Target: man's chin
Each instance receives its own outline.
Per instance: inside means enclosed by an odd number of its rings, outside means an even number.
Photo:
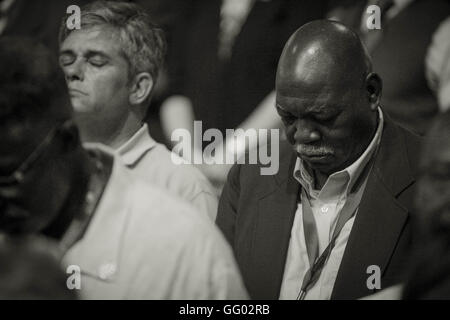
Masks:
[[[90,103],[88,103],[87,99],[78,97],[71,97],[71,99],[70,99],[73,110],[75,114],[87,114],[92,113],[93,108],[90,105]]]

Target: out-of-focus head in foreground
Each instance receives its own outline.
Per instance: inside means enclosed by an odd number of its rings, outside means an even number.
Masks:
[[[12,238],[5,237],[0,240],[0,261],[2,261],[0,268],[0,300],[70,300],[78,298],[76,292],[68,289],[66,284],[67,276],[60,266],[60,259],[56,244],[43,238],[30,237]]]
[[[29,38],[1,38],[0,43],[0,194],[0,230],[15,233],[31,233],[43,230],[54,218],[59,209],[63,206],[70,187],[68,181],[70,173],[68,161],[63,160],[71,157],[71,152],[79,147],[77,130],[71,122],[71,109],[64,82],[64,78],[58,67],[57,60],[46,47]]]

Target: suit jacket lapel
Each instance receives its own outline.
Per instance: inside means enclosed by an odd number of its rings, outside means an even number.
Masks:
[[[354,299],[369,293],[366,282],[370,274],[367,273],[367,268],[372,265],[379,266],[383,275],[408,217],[408,210],[397,201],[396,196],[413,183],[414,179],[411,173],[402,134],[396,126],[386,117],[385,127],[380,147],[361,202],[346,248],[340,267],[333,291],[332,299]]]
[[[292,226],[296,210],[297,202],[299,191],[299,185],[293,177],[293,170],[296,158],[291,148],[281,159],[280,168],[279,173],[270,179],[271,185],[267,186],[267,191],[260,198],[258,205],[258,212],[257,223],[253,239],[251,266],[253,269],[254,277],[253,286],[259,295],[251,298],[258,299],[278,299],[281,285]]]

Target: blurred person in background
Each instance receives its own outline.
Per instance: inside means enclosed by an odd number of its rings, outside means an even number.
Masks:
[[[0,142],[0,233],[19,236],[40,234],[55,240],[63,253],[63,264],[77,266],[81,269],[82,297],[86,299],[244,299],[246,294],[230,249],[217,229],[187,203],[168,195],[166,191],[157,188],[138,178],[123,165],[119,157],[110,148],[99,146],[83,149],[73,118],[65,82],[56,60],[46,47],[29,38],[6,38],[0,38]]]
[[[172,158],[179,156],[171,153],[164,145],[158,143],[150,136],[148,126],[144,121],[163,61],[166,46],[163,31],[155,25],[143,8],[135,4],[117,1],[96,1],[81,9],[81,30],[67,30],[64,20],[61,27],[60,65],[66,76],[66,80],[77,124],[80,130],[82,140],[86,143],[102,143],[116,150],[121,156],[127,167],[142,178],[193,204],[206,217],[214,222],[217,210],[217,197],[205,176],[196,168],[189,164],[176,165]]]
[[[167,48],[169,56],[172,50],[173,36],[174,30],[178,22],[183,20],[183,18],[190,9],[193,2],[198,0],[130,0],[127,2],[132,2],[141,6],[156,24],[164,30],[168,44]],[[157,81],[153,90],[151,102],[146,114],[145,121],[148,125],[150,134],[157,142],[163,143],[170,147],[165,137],[161,126],[160,117],[160,109],[161,105],[169,93],[169,83],[168,68],[165,62],[160,70]]]
[[[407,299],[450,299],[450,166],[450,111],[448,110],[444,113],[439,115],[436,119],[428,134],[422,154],[421,171],[422,173],[418,182],[418,195],[416,199],[417,214],[414,218],[415,227],[422,237],[420,243],[416,244],[417,248],[412,260],[412,271],[404,288],[402,298]]]
[[[31,1],[27,0],[0,0],[0,36],[27,36],[35,38],[44,44],[56,53],[58,49],[58,36],[61,16],[65,15],[68,7],[72,5],[76,5],[80,6],[88,3],[90,0],[35,0]]]
[[[161,123],[167,139],[173,145],[175,141],[170,141],[172,133],[176,128],[185,128],[192,134],[194,120],[202,121],[203,131],[212,128],[218,128],[225,135],[225,129],[274,128],[281,128],[281,123],[274,110],[274,87],[276,66],[284,44],[291,33],[306,22],[324,17],[326,10],[326,1],[290,0],[201,0],[194,1],[182,20],[176,25],[173,35],[173,46],[168,59],[170,95],[161,108]],[[221,188],[231,165],[199,165],[204,173]],[[232,137],[228,137],[221,147],[227,153],[234,146]],[[236,151],[238,158],[246,151],[244,148]]]
[[[425,134],[433,119],[438,112],[438,103],[426,80],[426,55],[433,37],[441,22],[450,15],[450,2],[446,0],[371,0],[367,1],[347,0],[333,0],[330,4],[329,18],[343,23],[358,31],[361,38],[372,56],[374,67],[383,79],[385,89],[383,93],[382,101],[385,111],[397,122],[409,130],[419,134]],[[369,17],[374,13],[367,13],[367,7],[371,5],[377,5],[380,9],[381,29],[369,29],[367,24]]]
[[[427,77],[430,86],[436,94],[440,110],[443,112],[450,110],[450,16],[442,23],[434,34],[432,43],[429,48],[427,55],[426,64]]]

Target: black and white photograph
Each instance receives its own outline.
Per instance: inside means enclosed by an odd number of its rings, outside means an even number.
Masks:
[[[450,0],[0,0],[0,300],[151,301],[157,306],[167,299],[165,319],[231,319],[235,316],[258,319],[282,318],[277,312],[284,302],[291,312],[302,309],[307,300],[450,300]]]

